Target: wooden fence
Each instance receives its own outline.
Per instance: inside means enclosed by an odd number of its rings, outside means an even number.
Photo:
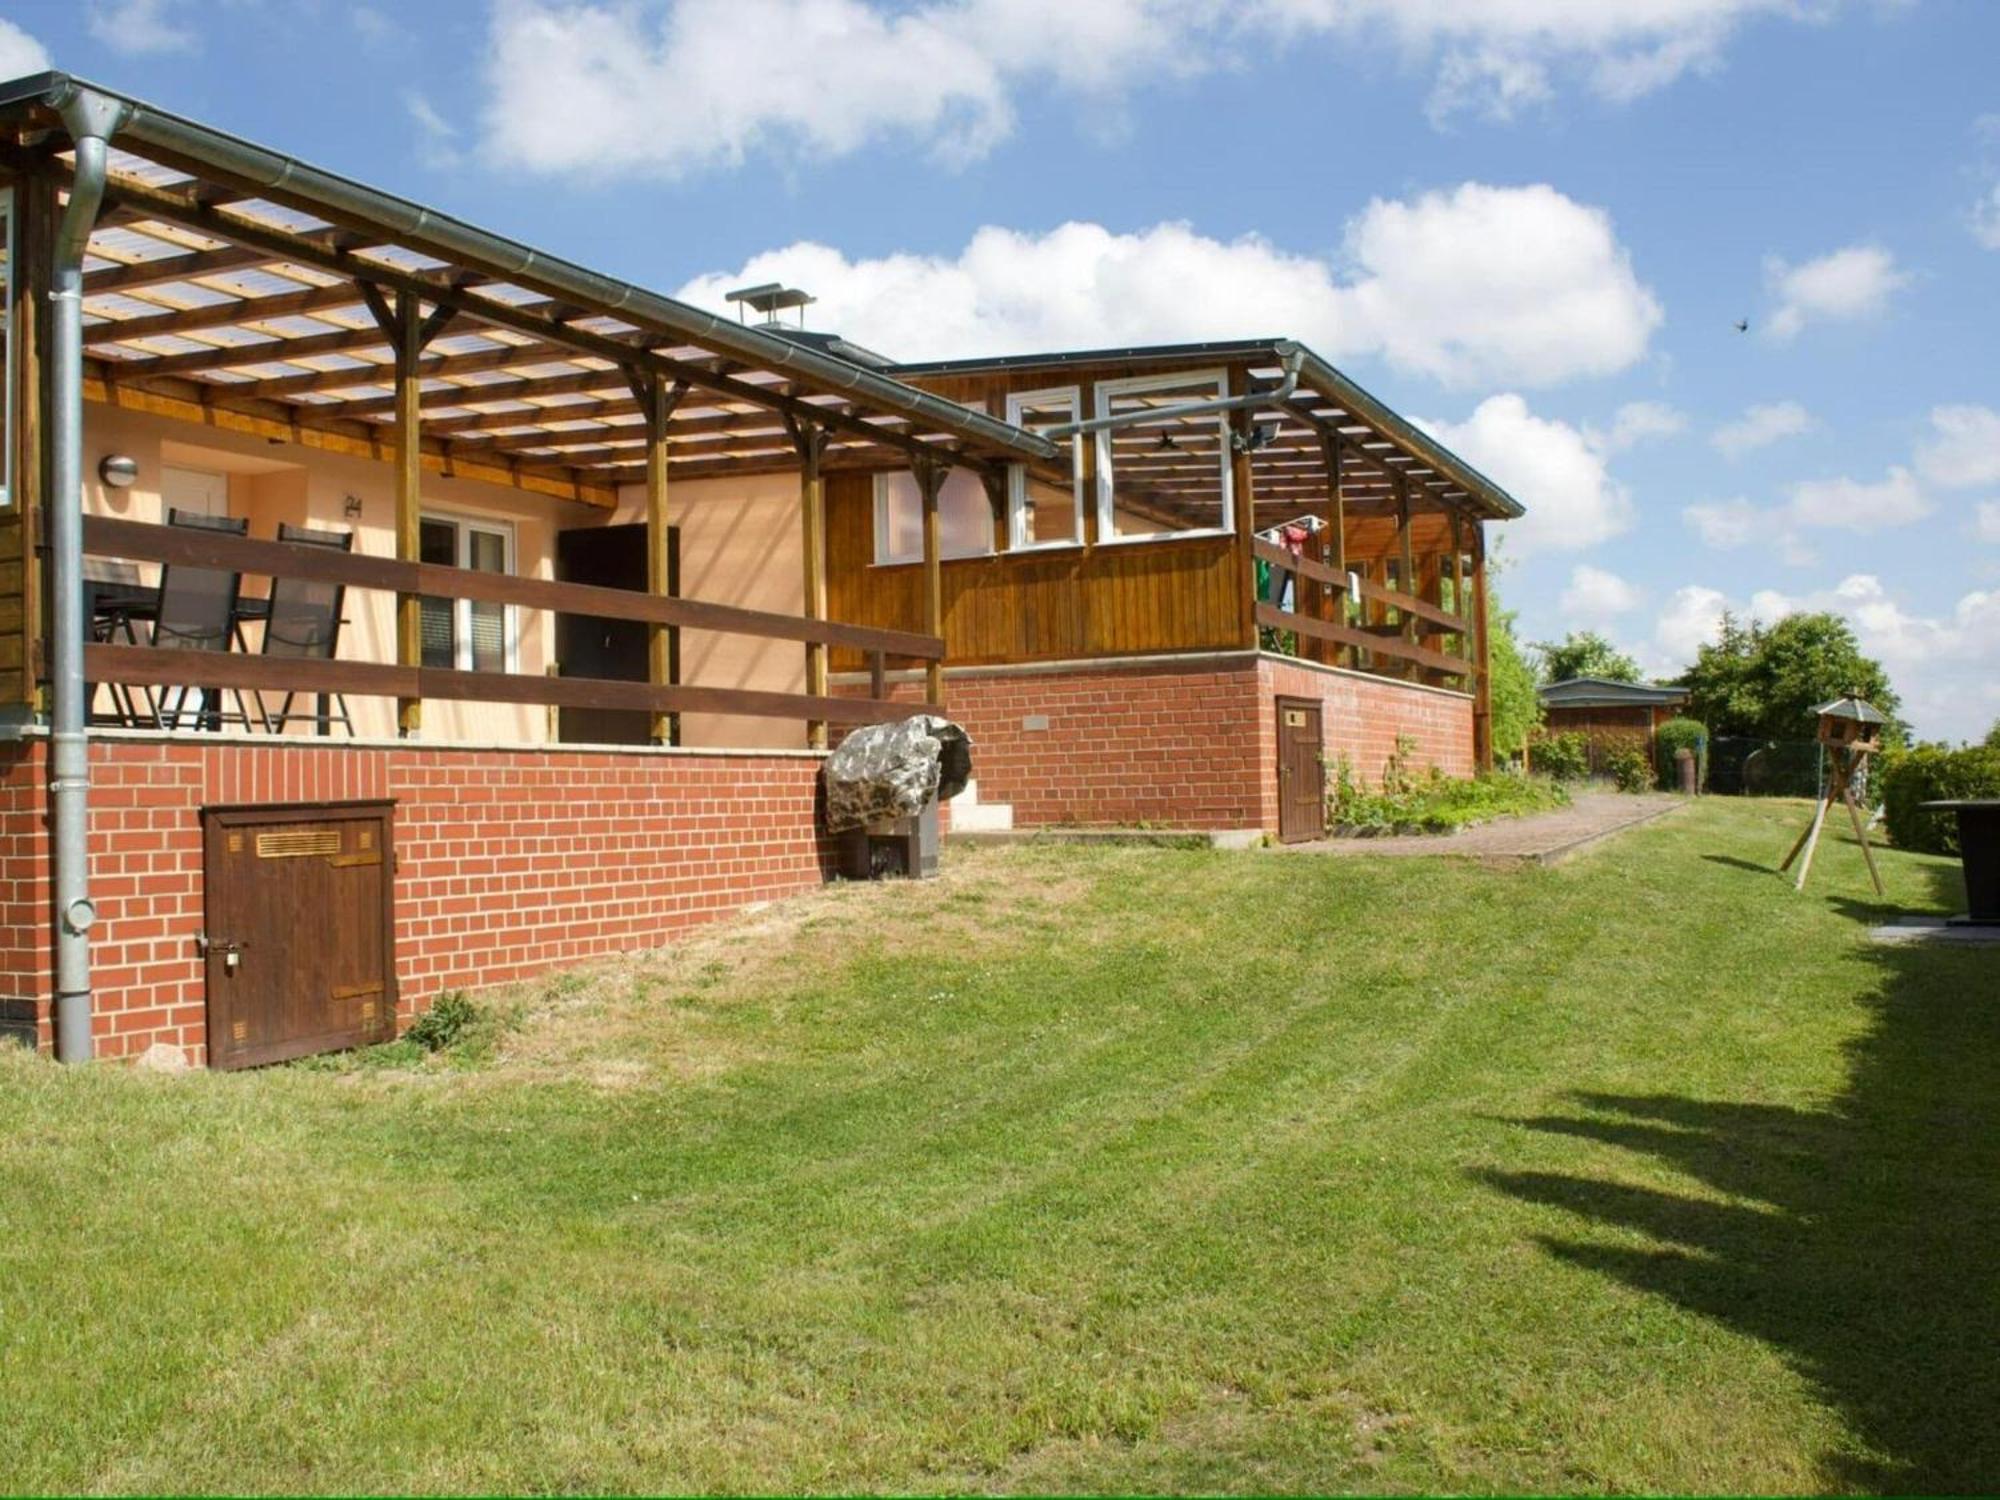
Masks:
[[[1473,621],[1426,600],[1295,554],[1259,537],[1253,554],[1276,572],[1290,574],[1294,580],[1292,610],[1268,601],[1258,601],[1255,617],[1259,626],[1289,632],[1368,654],[1371,663],[1383,659],[1406,662],[1418,668],[1461,679],[1468,691],[1474,686],[1478,668],[1473,660],[1421,643],[1415,636],[1456,635],[1461,652],[1476,630]],[[1334,621],[1297,609],[1305,581],[1319,585],[1322,595],[1343,602],[1337,610],[1342,618]],[[1344,601],[1350,599],[1375,604],[1397,611],[1394,623],[1347,624]]]
[[[89,556],[316,581],[404,595],[437,597],[858,650],[871,664],[871,696],[849,697],[425,667],[412,664],[270,656],[238,651],[194,652],[95,641],[84,646],[84,672],[89,681],[164,688],[195,683],[209,689],[283,691],[646,711],[656,714],[693,712],[788,718],[814,723],[868,723],[903,717],[911,705],[889,701],[882,686],[889,661],[941,662],[945,643],[937,636],[831,622],[605,587],[551,581],[337,551],[309,543],[285,542],[101,517],[84,518],[83,549]]]

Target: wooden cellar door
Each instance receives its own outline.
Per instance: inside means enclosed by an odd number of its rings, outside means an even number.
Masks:
[[[211,1067],[227,1070],[393,1039],[397,996],[393,951],[391,803],[369,802],[205,809],[205,862],[204,933],[209,1058]]]
[[[1276,699],[1279,808],[1279,835],[1281,842],[1299,842],[1322,838],[1325,833],[1325,792],[1322,759],[1322,707],[1317,701],[1280,697]]]

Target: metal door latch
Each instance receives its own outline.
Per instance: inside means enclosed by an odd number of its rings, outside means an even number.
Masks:
[[[195,939],[198,952],[204,956],[215,950],[222,955],[226,972],[233,975],[240,962],[241,952],[250,945],[244,942],[212,939],[204,932],[197,932]]]

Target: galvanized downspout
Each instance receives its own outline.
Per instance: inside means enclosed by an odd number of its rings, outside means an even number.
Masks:
[[[51,581],[53,719],[50,792],[55,923],[55,1039],[58,1057],[68,1063],[89,1061],[93,1054],[89,932],[96,914],[88,893],[88,752],[82,654],[84,635],[82,575],[82,262],[104,191],[109,139],[118,125],[123,107],[88,91],[70,88],[54,99],[75,147],[75,170],[68,203],[58,231],[51,274],[52,334],[49,372],[52,481],[47,504]]]

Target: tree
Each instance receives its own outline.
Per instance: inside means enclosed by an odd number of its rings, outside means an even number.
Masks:
[[[1542,708],[1537,694],[1535,676],[1514,633],[1515,613],[1501,608],[1497,592],[1490,588],[1488,597],[1490,728],[1493,751],[1497,758],[1508,758],[1522,751],[1532,730],[1542,721]]]
[[[1813,734],[1811,709],[1823,702],[1851,694],[1868,701],[1890,718],[1885,740],[1899,744],[1903,730],[1896,717],[1900,704],[1880,663],[1863,655],[1847,621],[1831,613],[1789,615],[1770,627],[1724,615],[1718,641],[1701,646],[1696,662],[1680,680],[1691,691],[1690,713],[1707,724],[1713,734],[1801,740]]]
[[[1986,748],[2000,750],[2000,719],[1997,719],[1989,730],[1983,742]]]
[[[1532,648],[1539,656],[1545,682],[1558,682],[1581,677],[1592,677],[1624,683],[1638,683],[1642,675],[1637,662],[1595,631],[1570,632],[1560,643],[1538,642]]]

